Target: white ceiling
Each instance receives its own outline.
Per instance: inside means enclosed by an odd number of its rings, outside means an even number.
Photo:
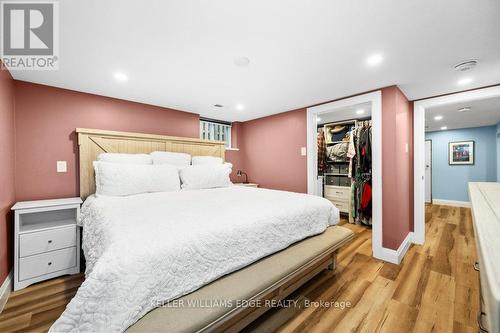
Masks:
[[[463,102],[430,108],[426,109],[425,117],[426,131],[433,131],[440,130],[441,126],[445,126],[449,129],[453,129],[494,125],[500,122],[500,98],[489,98],[491,99],[475,100],[476,101]],[[461,112],[457,111],[464,107],[471,107],[471,111]],[[434,119],[435,116],[441,116],[444,118],[440,120]]]
[[[354,119],[363,119],[371,117],[371,102],[366,102],[368,103],[363,103],[346,107],[336,109],[319,115],[318,124],[324,124],[328,123]],[[356,113],[359,109],[365,111],[361,114]]]
[[[15,79],[28,81],[199,113],[203,116],[226,120],[246,120],[294,109],[394,84],[398,84],[411,100],[449,92],[500,83],[500,1],[440,0],[403,1],[399,0],[359,1],[342,0],[292,1],[248,0],[195,1],[65,0],[60,2],[60,71],[25,71],[12,73]],[[452,66],[467,59],[479,59],[479,67],[466,75],[453,71]],[[385,59],[376,69],[366,66],[366,57],[379,52]],[[250,58],[249,67],[237,67],[233,59],[242,56]],[[126,82],[116,82],[113,75],[117,71],[125,72],[130,79]],[[458,87],[456,81],[463,76],[473,77],[473,83]],[[245,106],[245,110],[236,110],[235,106],[240,103]],[[215,103],[224,104],[224,108],[214,108]]]

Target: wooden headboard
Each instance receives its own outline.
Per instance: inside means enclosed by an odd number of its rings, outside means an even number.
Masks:
[[[95,161],[100,153],[150,153],[154,151],[164,151],[185,153],[195,156],[212,156],[224,158],[225,152],[224,142],[220,141],[212,141],[188,138],[148,134],[89,129],[77,128],[79,151],[79,161],[80,197],[84,199],[95,192],[95,175],[93,165],[93,161]]]

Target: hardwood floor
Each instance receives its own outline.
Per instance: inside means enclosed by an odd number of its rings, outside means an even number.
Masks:
[[[475,244],[470,209],[446,206],[428,205],[426,209],[426,243],[422,246],[412,245],[400,266],[371,258],[371,231],[362,226],[342,224],[355,232],[357,236],[353,242],[341,250],[338,257],[339,262],[336,272],[324,271],[296,292],[290,296],[301,304],[300,308],[278,309],[271,311],[248,327],[245,332],[418,332],[478,332],[477,319],[479,308],[479,276],[473,267],[476,256]],[[350,302],[351,306],[346,308],[318,306],[314,307],[306,307],[306,300],[320,302]]]
[[[46,332],[52,324],[60,315],[64,310],[67,304],[75,294],[84,279],[82,274],[81,274],[54,279],[33,285],[24,289],[11,293],[3,311],[0,315],[0,332]]]
[[[457,332],[478,332],[476,320],[479,307],[479,295],[478,274],[473,268],[476,256],[472,223],[469,209],[444,206],[428,205],[426,209],[426,243],[422,246],[412,245],[401,265],[386,263],[371,257],[371,230],[366,227],[343,223],[356,233],[356,238],[341,250],[338,256],[338,267],[334,272],[324,271],[289,297],[297,302],[297,306],[272,310],[244,330],[248,332]],[[53,279],[11,294],[4,310],[0,315],[0,332],[27,331],[45,332],[61,313],[83,280],[81,275]]]

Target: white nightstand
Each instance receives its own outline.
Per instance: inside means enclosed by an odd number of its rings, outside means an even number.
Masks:
[[[234,183],[234,185],[239,186],[254,187],[259,187],[259,184],[253,183]]]
[[[76,224],[79,217],[82,200],[78,198],[17,202],[11,209],[15,211],[14,240],[14,290],[18,290],[34,283],[67,274],[75,274],[80,272],[80,229]]]

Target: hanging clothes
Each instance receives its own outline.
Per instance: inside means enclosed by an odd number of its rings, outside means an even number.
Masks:
[[[354,137],[355,127],[353,127],[350,132],[349,139],[349,141],[347,153],[347,157],[349,158],[349,162],[348,177],[351,178],[353,177],[353,172],[352,174],[353,166],[353,159],[356,155],[356,151],[354,141]]]
[[[361,203],[360,205],[362,209],[366,209],[370,203],[372,198],[372,189],[370,184],[369,183],[365,183],[363,186],[363,189],[361,197]]]
[[[352,180],[351,211],[354,222],[368,225],[372,225],[372,189],[371,185],[372,181],[372,130],[371,121],[364,121],[358,123],[352,132],[352,147],[349,141],[348,155],[350,159],[350,173]]]
[[[325,136],[323,130],[319,130],[317,136],[317,156],[318,174],[323,174],[326,170],[327,165],[326,162],[326,143]]]

